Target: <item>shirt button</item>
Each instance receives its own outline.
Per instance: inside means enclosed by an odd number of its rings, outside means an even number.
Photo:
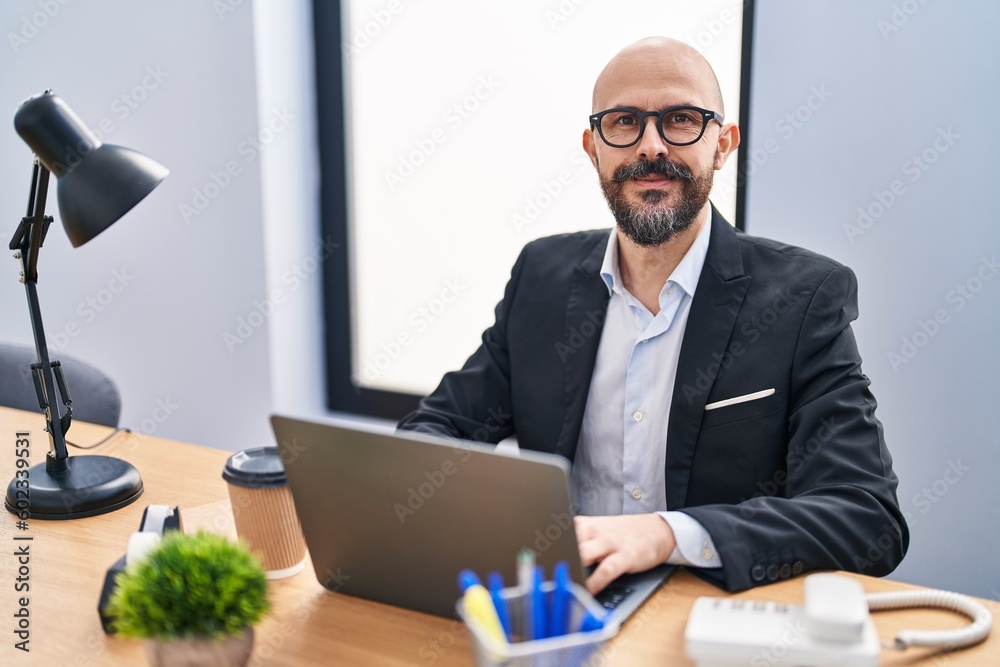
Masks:
[[[637,422],[639,422],[643,419],[643,415],[641,411],[636,411],[633,415],[633,419]]]
[[[632,497],[637,500],[641,499],[643,494],[642,495],[642,491],[640,487],[635,487],[632,492]]]
[[[642,339],[640,342],[644,344],[647,343],[648,343],[648,339]]]
[[[701,552],[701,557],[706,561],[712,558],[714,554],[712,550],[708,548],[704,548]]]

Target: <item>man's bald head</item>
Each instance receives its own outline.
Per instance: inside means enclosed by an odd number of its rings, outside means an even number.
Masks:
[[[594,112],[619,105],[634,106],[635,102],[628,103],[624,100],[613,98],[621,83],[642,77],[652,86],[665,79],[682,82],[690,89],[690,93],[701,98],[721,115],[725,115],[721,91],[716,75],[707,60],[693,48],[677,40],[664,37],[650,37],[638,41],[622,49],[606,66],[598,77],[594,87],[592,103]],[[693,103],[690,99],[684,103]]]

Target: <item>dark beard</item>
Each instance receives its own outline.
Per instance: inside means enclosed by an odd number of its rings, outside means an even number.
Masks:
[[[688,169],[660,157],[654,161],[642,160],[618,169],[612,179],[600,178],[602,189],[619,228],[631,240],[639,246],[648,247],[661,245],[689,229],[706,202],[712,186],[714,173],[711,167],[697,177]],[[651,174],[658,174],[682,182],[681,200],[675,208],[659,204],[669,194],[659,190],[648,190],[641,193],[645,205],[633,205],[628,202],[624,193],[624,182]]]

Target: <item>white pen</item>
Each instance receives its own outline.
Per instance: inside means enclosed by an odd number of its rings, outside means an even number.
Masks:
[[[535,552],[530,549],[522,548],[518,555],[517,564],[517,578],[523,612],[522,629],[523,640],[528,641],[534,639],[533,632],[534,626],[532,596],[536,559]]]
[[[533,587],[534,568],[536,563],[535,554],[531,549],[522,548],[518,555],[517,568],[517,574],[518,586],[523,594],[530,594]]]

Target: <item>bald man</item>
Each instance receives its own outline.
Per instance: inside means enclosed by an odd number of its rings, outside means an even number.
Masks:
[[[616,224],[613,229],[553,236],[528,243],[516,262],[493,326],[484,333],[481,347],[398,425],[401,429],[494,442],[516,434],[520,448],[561,454],[571,461],[577,536],[583,564],[596,566],[585,584],[596,593],[621,574],[639,572],[665,562],[685,565],[722,588],[740,590],[817,569],[846,570],[881,576],[893,570],[905,554],[909,534],[896,497],[896,479],[850,324],[857,316],[856,278],[849,268],[809,251],[737,232],[707,200],[714,176],[741,142],[737,125],[726,122],[719,85],[710,64],[692,48],[667,38],[649,38],[626,47],[606,66],[596,81],[589,127],[583,133],[583,146],[593,163]]]

